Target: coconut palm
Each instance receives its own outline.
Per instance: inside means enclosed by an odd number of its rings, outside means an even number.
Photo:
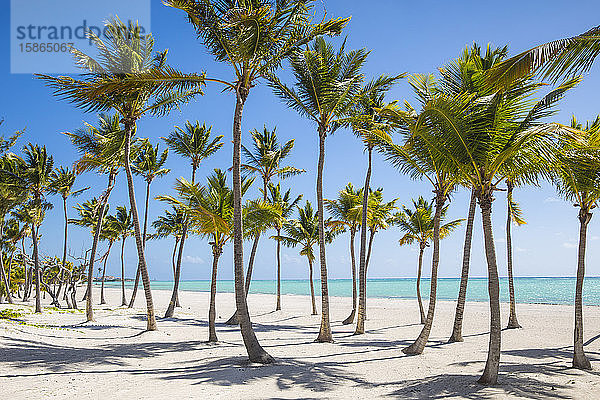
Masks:
[[[147,330],[156,330],[156,322],[135,194],[131,165],[131,141],[137,129],[137,121],[147,115],[162,116],[202,93],[202,87],[205,83],[205,76],[195,74],[185,74],[165,64],[167,51],[154,55],[154,40],[151,34],[142,34],[139,25],[131,22],[127,25],[115,18],[106,23],[103,36],[107,38],[106,43],[92,31],[88,32],[89,40],[98,47],[99,57],[95,59],[74,48],[70,49],[78,65],[88,72],[80,79],[39,75],[54,91],[55,96],[69,100],[79,108],[89,112],[106,112],[112,110],[116,111],[124,127],[124,168],[126,173],[129,199],[135,233],[136,245],[147,306]]]
[[[125,295],[124,248],[125,244],[127,238],[133,235],[133,226],[132,213],[123,206],[117,206],[115,215],[107,215],[106,224],[110,226],[112,230],[116,231],[121,240],[121,252],[120,256],[121,262],[121,277],[122,299],[122,306],[128,305]]]
[[[172,266],[174,277],[176,274],[177,258],[177,253],[178,245],[184,233],[184,227],[186,224],[185,213],[182,207],[173,207],[172,210],[166,210],[164,215],[159,216],[152,224],[152,227],[157,231],[152,237],[161,238],[165,238],[171,236],[175,239],[172,256]]]
[[[216,168],[214,174],[209,177],[206,186],[202,187],[182,179],[178,179],[175,189],[178,193],[179,200],[169,196],[160,196],[159,199],[184,208],[195,231],[208,239],[212,249],[213,257],[211,280],[211,291],[209,309],[209,343],[218,341],[215,325],[216,313],[216,290],[218,266],[219,259],[223,251],[223,247],[234,238],[233,219],[234,193],[227,185],[225,172]],[[272,223],[272,218],[279,215],[280,211],[263,202],[251,202],[244,207],[244,223],[245,229],[253,229],[257,224],[266,225]],[[242,183],[242,195],[252,186],[253,179],[245,179]]]
[[[252,362],[273,363],[272,357],[260,346],[252,329],[247,307],[243,271],[243,241],[241,187],[241,159],[242,113],[251,88],[257,85],[258,81],[266,75],[272,75],[289,55],[319,35],[328,34],[339,34],[349,19],[324,20],[316,24],[312,24],[314,0],[293,0],[285,1],[263,0],[254,1],[164,0],[164,4],[183,10],[194,27],[197,35],[217,61],[229,64],[233,68],[234,77],[232,81],[220,80],[225,88],[234,92],[236,96],[236,104],[233,120],[233,186],[235,197],[235,217],[234,260],[236,303],[242,336]]]
[[[433,210],[434,206],[433,202],[429,202],[421,196],[416,200],[412,200],[413,209],[403,206],[401,212],[395,215],[394,222],[404,234],[399,241],[400,246],[416,243],[419,247],[418,265],[416,287],[416,293],[420,312],[421,324],[425,324],[425,316],[422,304],[420,289],[420,280],[422,272],[422,266],[423,254],[426,248],[430,247],[430,243],[433,238]],[[463,220],[459,219],[440,225],[439,232],[440,239],[443,239],[458,227]],[[441,210],[440,221],[443,221],[448,209],[448,205]]]
[[[341,233],[348,229],[350,236],[350,254],[352,278],[352,296],[353,300],[351,313],[342,323],[345,325],[353,323],[356,311],[357,301],[357,279],[355,253],[354,249],[355,235],[360,226],[362,220],[351,211],[357,206],[361,204],[362,198],[362,189],[355,189],[351,183],[348,183],[346,187],[340,191],[336,200],[331,200],[325,199],[325,206],[329,212],[333,219],[329,219],[328,227],[337,233]]]
[[[591,369],[591,365],[585,354],[583,347],[583,325],[582,296],[585,273],[585,259],[587,232],[587,228],[592,216],[592,210],[597,207],[600,196],[600,161],[598,149],[600,142],[600,116],[592,122],[586,123],[585,127],[573,117],[571,123],[572,128],[577,129],[577,133],[569,133],[563,136],[558,147],[558,158],[553,179],[559,194],[568,201],[572,201],[579,210],[578,215],[580,226],[577,264],[575,302],[573,367],[581,369]]]
[[[299,195],[294,198],[291,194],[291,190],[289,188],[284,194],[282,192],[280,184],[274,185],[273,183],[269,183],[268,188],[268,203],[272,205],[281,211],[279,218],[275,219],[272,224],[277,233],[276,237],[279,237],[284,224],[303,196]],[[281,309],[281,272],[280,241],[277,241],[276,251],[277,267],[277,288],[276,293],[277,297],[276,306],[276,311]]]
[[[313,248],[319,241],[319,219],[316,211],[313,211],[312,206],[308,200],[303,208],[298,207],[298,218],[288,220],[283,226],[284,235],[273,236],[274,239],[282,242],[285,246],[292,247],[301,246],[300,255],[306,256],[309,264],[309,281],[312,304],[312,315],[317,315],[317,311],[315,297],[313,279],[313,263],[315,259]],[[325,235],[326,242],[330,243],[333,239],[332,231],[328,230]]]
[[[263,131],[255,130],[251,132],[253,140],[253,149],[251,150],[242,145],[242,150],[246,159],[246,163],[242,164],[240,168],[261,176],[263,185],[263,201],[267,201],[267,188],[272,179],[275,177],[282,179],[299,174],[306,171],[290,166],[281,166],[281,161],[289,155],[294,145],[294,140],[289,140],[282,146],[279,145],[276,133],[276,127],[271,132],[264,126]],[[254,238],[248,264],[248,268],[246,273],[245,288],[246,295],[248,294],[252,275],[254,261],[260,237],[262,232],[257,232]],[[236,311],[225,324],[238,324],[237,315]]]
[[[270,76],[269,83],[275,92],[288,106],[317,124],[319,143],[316,190],[317,194],[317,212],[320,219],[319,257],[321,273],[322,315],[319,333],[316,342],[333,342],[329,318],[329,303],[324,233],[323,173],[325,157],[325,138],[339,125],[341,120],[350,115],[354,105],[362,93],[361,86],[364,79],[361,69],[368,55],[368,51],[364,49],[346,52],[344,43],[337,52],[332,45],[319,36],[313,43],[304,50],[295,52],[289,61],[295,77],[294,87],[290,87],[281,82],[276,76]]]
[[[144,213],[143,233],[142,234],[144,248],[147,237],[148,216],[150,192],[150,186],[154,179],[161,177],[169,173],[170,169],[162,167],[166,162],[168,155],[168,148],[159,154],[159,145],[153,146],[147,139],[141,143],[139,151],[133,163],[132,168],[134,173],[143,177],[146,182],[146,192]],[[134,287],[129,305],[129,309],[133,307],[137,292],[141,270],[138,266],[134,283]]]
[[[76,190],[72,190],[76,179],[76,173],[68,168],[61,167],[51,172],[50,180],[49,193],[54,194],[60,194],[63,202],[64,226],[63,252],[62,261],[61,277],[64,275],[64,270],[66,266],[68,233],[68,223],[67,200],[70,196],[77,197],[90,187],[88,187]],[[62,279],[60,279],[59,287],[57,291],[57,297],[60,293],[62,284]]]
[[[164,139],[166,143],[172,151],[190,160],[192,168],[191,182],[195,184],[195,178],[196,172],[202,162],[215,153],[223,146],[223,134],[212,138],[212,126],[207,128],[205,124],[201,124],[197,121],[193,124],[187,120],[183,128],[176,126],[174,131],[168,137]],[[182,258],[185,240],[187,237],[187,228],[184,228],[180,240],[177,261],[174,276],[174,287],[169,305],[165,314],[165,318],[173,316],[175,307],[179,305],[178,295],[178,291]]]

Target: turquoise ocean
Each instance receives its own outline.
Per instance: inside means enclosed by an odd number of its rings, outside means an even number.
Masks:
[[[519,277],[514,279],[516,298],[517,303],[560,304],[573,304],[576,280],[572,277]],[[415,298],[416,278],[367,279],[367,289],[368,297],[379,298],[399,298],[410,299]],[[437,299],[442,300],[456,300],[459,288],[460,278],[439,278],[438,283]],[[589,277],[584,280],[583,300],[585,305],[600,305],[600,277]],[[467,301],[487,301],[487,278],[469,278],[467,294]],[[352,279],[328,279],[330,296],[352,297]],[[282,280],[281,285],[283,294],[310,295],[309,280]],[[272,280],[252,280],[249,293],[276,294],[276,282]],[[180,281],[180,290],[185,291],[209,292],[210,288],[210,280]],[[234,282],[230,280],[220,280],[217,284],[217,292],[234,292]],[[151,281],[151,288],[156,289],[172,290],[174,281]],[[506,278],[500,278],[501,301],[508,302],[508,282]],[[422,279],[421,286],[421,293],[424,300],[429,296],[430,279]],[[315,294],[320,295],[320,281],[315,279]],[[106,287],[120,287],[120,282],[105,282]],[[127,280],[126,287],[130,287],[134,284]]]

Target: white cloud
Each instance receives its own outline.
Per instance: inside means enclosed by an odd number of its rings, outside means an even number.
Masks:
[[[295,256],[291,256],[287,254],[283,253],[282,256],[282,262],[286,264],[301,264],[301,260],[299,257]]]
[[[194,264],[204,264],[205,262],[201,257],[197,256],[190,256],[188,255],[184,257],[184,261],[185,263]]]
[[[544,203],[550,203],[561,202],[562,200],[556,197],[551,196],[553,197],[547,197],[544,201]]]
[[[575,243],[569,242],[565,242],[561,245],[563,245],[563,247],[572,249],[573,248],[577,248],[577,244]]]

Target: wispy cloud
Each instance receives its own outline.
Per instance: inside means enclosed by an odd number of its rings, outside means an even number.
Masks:
[[[572,242],[565,242],[561,245],[563,245],[563,247],[571,249],[573,248],[577,248],[577,244]]]
[[[201,257],[197,256],[190,256],[188,255],[184,257],[184,261],[185,263],[194,264],[204,264],[205,262]]]
[[[523,248],[517,246],[516,248],[515,246],[515,251],[518,252],[527,252],[527,249]]]
[[[301,260],[299,257],[295,256],[291,256],[287,254],[283,253],[282,255],[282,259],[283,263],[288,264],[301,264]]]
[[[552,196],[551,197],[547,197],[544,201],[544,203],[552,203],[561,202],[562,200],[556,197]]]

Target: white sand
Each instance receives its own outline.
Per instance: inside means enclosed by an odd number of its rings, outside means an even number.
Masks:
[[[524,329],[503,331],[500,383],[497,387],[487,388],[476,384],[487,354],[488,307],[486,303],[467,303],[463,343],[445,344],[450,333],[454,309],[454,302],[439,302],[430,342],[422,356],[406,356],[401,352],[420,332],[416,300],[368,299],[367,335],[353,336],[353,327],[340,324],[348,313],[351,300],[347,298],[331,298],[332,326],[335,344],[314,344],[321,316],[310,316],[310,298],[302,296],[283,296],[283,311],[273,312],[276,298],[272,295],[250,295],[249,302],[256,332],[261,343],[278,361],[273,366],[249,365],[238,328],[222,325],[233,311],[233,294],[218,294],[217,305],[219,345],[206,345],[208,293],[181,292],[182,306],[173,319],[158,320],[159,332],[145,332],[143,291],[139,294],[135,310],[121,308],[119,290],[108,289],[109,307],[96,307],[96,323],[84,324],[85,314],[45,310],[43,315],[27,314],[23,319],[29,324],[45,324],[37,327],[0,319],[0,392],[2,399],[99,399],[330,398],[334,399],[387,397],[398,398],[468,398],[472,399],[543,398],[600,399],[600,307],[585,307],[586,349],[595,371],[583,372],[570,368],[573,318],[571,306],[518,305],[518,318]],[[153,293],[158,317],[163,314],[171,293],[157,290]],[[502,317],[507,318],[508,308],[503,303]],[[21,302],[12,307],[23,307]]]

